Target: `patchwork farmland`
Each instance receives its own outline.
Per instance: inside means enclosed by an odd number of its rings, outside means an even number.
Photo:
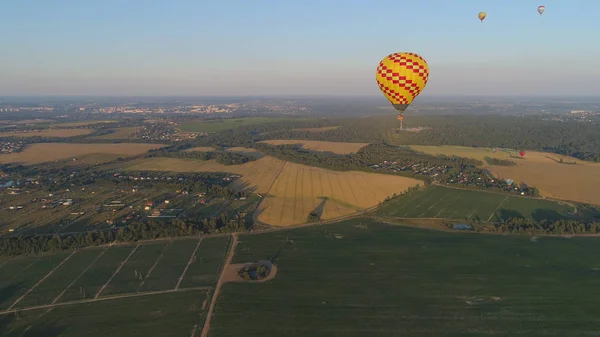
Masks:
[[[214,286],[230,240],[229,235],[204,238],[171,240],[133,245],[100,247],[40,256],[18,257],[0,261],[0,331],[3,336],[21,336],[24,328],[28,327],[34,331],[44,331],[55,328],[61,331],[60,336],[129,336],[134,331],[146,331],[156,336],[158,329],[164,333],[160,336],[189,336],[192,331],[201,329],[208,298],[207,292]],[[52,326],[56,317],[62,317],[60,327]],[[110,320],[110,316],[114,319],[110,325],[102,326],[101,322]],[[171,321],[177,322],[177,328],[172,326]]]
[[[434,155],[440,154],[461,156],[481,160],[487,168],[499,178],[512,179],[516,182],[522,182],[537,188],[542,196],[593,204],[600,205],[600,195],[597,191],[597,186],[600,186],[600,163],[587,162],[571,157],[545,152],[528,151],[523,159],[513,158],[518,156],[517,151],[502,149],[495,154],[491,148],[477,148],[454,146],[410,146],[415,150]],[[484,157],[513,160],[516,166],[505,166],[487,165],[484,161]],[[565,164],[567,162],[575,164]]]
[[[377,210],[377,214],[403,218],[436,218],[496,221],[513,217],[522,217],[537,220],[556,220],[569,217],[574,210],[572,206],[548,200],[521,197],[504,194],[472,190],[468,190],[439,186],[432,186],[427,188],[398,197],[388,202]]]
[[[236,190],[250,189],[265,196],[258,211],[258,219],[271,225],[284,226],[305,223],[310,212],[315,210],[321,219],[329,219],[350,214],[376,205],[387,197],[405,191],[408,187],[420,184],[419,180],[404,177],[352,171],[340,172],[282,161],[269,156],[266,156],[257,160],[241,165],[224,166],[212,160],[206,161],[172,158],[147,158],[135,161],[128,165],[127,170],[145,170],[195,172],[209,171],[214,172],[229,172],[244,175],[230,186]]]
[[[45,129],[47,130],[35,131],[13,132],[0,132],[0,137],[48,137],[65,138],[77,136],[86,135],[91,133],[94,131],[91,129]]]
[[[7,154],[0,154],[0,163],[12,163],[35,164],[65,159],[92,154],[114,154],[124,156],[129,156],[138,155],[163,146],[158,144],[127,143],[111,144],[87,144],[65,143],[38,143],[27,146],[23,152]]]

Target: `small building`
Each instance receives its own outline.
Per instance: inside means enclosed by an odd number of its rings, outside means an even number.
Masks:
[[[165,204],[169,204],[171,202],[169,200],[165,200],[164,202]]]
[[[151,206],[146,206],[145,205],[144,210],[148,211],[151,210]]]

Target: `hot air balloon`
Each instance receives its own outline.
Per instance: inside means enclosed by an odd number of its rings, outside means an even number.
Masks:
[[[525,153],[525,151],[521,150],[519,153],[519,154],[521,157],[522,159],[524,157]]]
[[[542,15],[545,10],[545,6],[538,6],[537,10],[540,15]]]
[[[481,21],[482,23],[486,17],[486,12],[480,12],[478,15],[478,17]]]
[[[406,109],[421,92],[425,87],[427,83],[429,75],[429,69],[427,63],[419,54],[407,52],[389,54],[379,64],[376,71],[376,80],[379,87],[384,95],[398,112],[398,119],[402,122],[403,118],[402,114]]]

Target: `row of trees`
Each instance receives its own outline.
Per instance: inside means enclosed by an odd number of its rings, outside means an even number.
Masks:
[[[600,233],[600,222],[586,222],[574,220],[556,220],[558,221],[546,220],[536,221],[531,219],[523,218],[509,218],[504,221],[494,226],[494,231],[501,233],[517,233],[540,234],[595,234]]]
[[[224,213],[219,217],[203,219],[199,221],[175,219],[169,222],[161,221],[137,221],[117,230],[107,230],[92,232],[85,234],[56,235],[52,236],[40,235],[21,236],[0,238],[0,255],[5,256],[30,255],[96,246],[119,242],[123,243],[144,240],[152,240],[162,238],[171,238],[185,236],[203,235],[211,233],[223,233],[247,230],[251,225],[246,218],[239,215],[234,219],[228,219]]]
[[[511,160],[503,159],[489,157],[485,156],[484,159],[487,163],[491,165],[502,166],[513,166],[517,163]]]

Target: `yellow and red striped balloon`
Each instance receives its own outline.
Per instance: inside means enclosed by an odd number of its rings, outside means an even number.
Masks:
[[[394,53],[387,56],[380,62],[376,72],[376,80],[380,89],[400,115],[423,90],[427,83],[429,75],[429,70],[427,62],[418,54],[406,52]]]

